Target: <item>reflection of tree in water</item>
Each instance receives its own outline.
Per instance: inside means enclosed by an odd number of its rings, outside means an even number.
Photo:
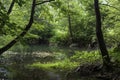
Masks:
[[[52,71],[45,70],[32,68],[33,69],[29,69],[22,67],[21,69],[16,67],[15,70],[16,72],[14,73],[16,73],[14,77],[12,78],[15,80],[61,80],[60,76],[58,75],[60,74],[57,74]],[[20,66],[19,65],[19,67],[20,67]]]
[[[55,73],[56,72],[48,72],[48,75],[49,79],[47,80],[61,80],[61,79],[60,75]]]
[[[9,71],[3,67],[0,67],[0,80],[4,80],[8,79]]]

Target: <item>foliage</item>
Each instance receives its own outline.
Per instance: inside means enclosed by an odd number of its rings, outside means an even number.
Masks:
[[[28,66],[35,68],[41,68],[46,70],[49,69],[47,70],[51,69],[55,69],[62,70],[60,69],[65,70],[69,70],[74,68],[79,65],[77,64],[79,63],[74,62],[70,62],[70,60],[66,59],[65,60],[57,62],[50,63],[52,62],[48,63],[50,62],[46,63],[41,63],[37,62],[39,63],[34,63]]]
[[[99,60],[100,62],[101,58],[98,51],[89,51],[91,52],[85,51],[80,51],[82,52],[77,51],[76,50],[75,55],[74,55],[70,58],[72,61],[76,60],[74,61],[79,61],[81,64],[93,62],[94,64],[94,62]]]
[[[51,58],[55,60],[49,60],[54,62],[42,63],[41,61],[29,65],[29,67],[49,69],[53,68],[58,69],[71,69],[79,65],[80,64],[88,62],[100,61],[101,63],[101,58],[99,54],[99,51],[92,51],[92,49],[90,49],[90,51],[85,47],[90,48],[90,44],[95,41],[96,41],[95,30],[95,16],[93,0],[69,0],[71,1],[65,0],[55,0],[54,2],[46,3],[48,4],[38,5],[36,9],[34,17],[34,23],[31,28],[27,34],[24,38],[21,38],[20,42],[19,42],[9,50],[15,52],[19,52],[21,53],[28,52],[32,54],[31,52],[51,52],[54,54]],[[30,15],[27,15],[30,13],[31,1],[27,0],[14,0],[16,5],[14,5],[12,12],[10,15],[7,14],[10,4],[12,0],[6,1],[8,0],[1,0],[0,3],[0,48],[4,46],[21,33],[25,27],[25,26],[28,22]],[[100,0],[100,8],[102,20],[102,28],[105,40],[108,48],[111,49],[111,48],[113,49],[108,52],[110,52],[111,60],[120,62],[119,61],[120,53],[119,47],[120,43],[120,29],[119,25],[120,17],[120,1],[118,0]],[[71,36],[70,35],[69,26],[68,15],[70,15],[71,19],[71,27],[73,35],[73,44],[78,44],[81,49],[85,48],[86,51],[72,51],[73,50],[75,49],[71,48],[71,50],[73,54],[69,57],[68,54],[72,53],[66,50],[60,50],[59,50],[57,46],[62,46],[63,48],[62,49],[66,46],[70,46],[72,44],[70,40]],[[46,48],[46,44],[51,46]],[[4,21],[5,23],[4,27],[2,26]],[[38,46],[42,44],[42,47]],[[39,0],[36,1],[39,2]],[[41,60],[45,61],[41,59],[39,59]]]
[[[95,33],[95,16],[93,4],[93,1],[89,0],[81,0],[83,1],[75,0],[55,0],[52,4],[52,1],[50,4],[38,5],[35,12],[34,19],[34,24],[33,24],[31,29],[24,38],[21,38],[20,42],[19,42],[9,50],[9,51],[11,55],[7,54],[6,53],[5,58],[2,56],[0,56],[1,60],[6,62],[3,63],[9,67],[9,70],[13,72],[10,76],[12,77],[10,78],[19,78],[22,80],[24,80],[22,76],[26,77],[31,76],[35,78],[33,79],[43,78],[37,77],[36,78],[36,74],[38,76],[44,75],[42,73],[43,71],[45,76],[46,75],[45,71],[53,70],[57,70],[59,71],[63,70],[63,72],[69,70],[76,68],[79,65],[86,63],[102,62],[98,51],[88,51],[85,49],[86,51],[78,51],[71,48],[67,51],[62,49],[59,50],[56,46],[62,45],[63,46],[67,46],[71,45],[71,43],[70,39],[71,39],[69,27],[69,15],[71,18],[70,17],[71,24],[71,28],[73,35],[73,43],[80,45],[78,46],[84,48],[85,48],[90,44],[96,40]],[[30,13],[31,1],[27,0],[14,0],[16,5],[15,4],[13,8],[11,14],[8,15],[7,12],[9,8],[12,1],[12,0],[7,1],[3,0],[1,0],[0,3],[0,48],[3,47],[22,32],[24,29],[26,24],[27,24],[30,17],[28,14]],[[102,17],[102,27],[104,35],[107,45],[110,49],[112,47],[115,49],[108,52],[110,52],[111,60],[114,62],[120,62],[119,53],[120,38],[119,17],[120,19],[119,12],[119,5],[120,1],[118,0],[100,0],[100,5]],[[48,44],[51,46],[47,48],[43,46],[41,47],[37,46],[42,44]],[[50,53],[50,55],[39,57],[41,53],[46,54]],[[27,71],[28,73],[29,74],[25,74]],[[50,47],[53,46],[54,45],[55,47]],[[32,75],[30,74],[29,73],[32,73]],[[36,1],[39,2],[38,0]],[[35,55],[32,54],[34,53]]]
[[[27,43],[22,43],[22,44],[19,42],[14,45],[16,46],[14,46],[9,50],[11,51],[23,53],[25,51],[27,51],[28,47],[29,46],[25,44]]]
[[[92,40],[95,36],[95,16],[93,4],[93,1],[89,1],[85,0],[81,1],[75,0],[77,1],[71,0],[69,3],[67,0],[59,1],[61,0],[56,0],[56,1],[49,4],[43,6],[43,5],[37,7],[34,19],[35,21],[33,26],[27,35],[23,39],[23,41],[27,42],[28,38],[30,40],[34,39],[39,42],[40,39],[40,43],[45,42],[48,44],[49,43],[53,42],[57,44],[64,45],[70,45],[70,36],[68,26],[68,13],[70,14],[71,18],[73,36],[74,43],[78,43],[81,46],[86,45],[86,46],[92,42]],[[6,13],[10,3],[10,1],[6,2],[7,1],[1,1],[0,4],[0,19],[5,21],[6,22],[6,26],[2,29],[4,33],[4,34],[9,35],[16,36],[25,28],[21,26],[23,26],[26,24],[29,18],[29,17],[28,13],[30,12],[29,8],[31,3],[29,2],[31,1],[19,0],[15,0],[15,2],[19,5],[15,5],[11,14],[9,17]],[[112,46],[119,44],[119,7],[113,4],[117,4],[120,2],[111,0],[105,1],[101,0],[100,3],[102,18],[104,34],[107,44],[107,45]],[[5,37],[3,36],[2,36],[3,38]],[[68,6],[69,4],[69,8]]]
[[[118,48],[116,47],[109,49],[109,52],[111,57],[111,61],[117,64],[119,64],[120,60],[120,55],[119,54],[120,52]]]
[[[58,45],[64,45],[64,46],[69,44],[69,37],[65,31],[63,30],[55,29],[54,32],[54,36],[50,38],[50,43],[56,43]]]
[[[7,42],[8,44],[9,40],[11,40],[14,38],[10,35],[6,35],[8,36],[5,35],[4,36],[0,36],[0,44],[1,42],[0,47],[4,47],[2,46],[6,45]]]

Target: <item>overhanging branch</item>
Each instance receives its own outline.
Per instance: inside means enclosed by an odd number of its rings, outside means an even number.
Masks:
[[[25,36],[25,35],[31,27],[33,23],[33,20],[35,12],[35,5],[36,7],[35,3],[36,5],[36,0],[33,0],[31,9],[31,13],[30,18],[28,23],[23,31],[24,32],[22,32],[14,39],[6,45],[4,47],[0,48],[0,56],[2,54],[9,49],[23,37]]]
[[[44,1],[36,3],[36,5],[40,5],[48,2],[54,1],[56,0],[46,0],[48,1]]]

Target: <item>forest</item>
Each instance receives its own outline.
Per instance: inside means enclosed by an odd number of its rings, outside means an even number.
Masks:
[[[120,39],[119,23],[120,11],[120,0],[0,0],[0,80],[120,80]]]

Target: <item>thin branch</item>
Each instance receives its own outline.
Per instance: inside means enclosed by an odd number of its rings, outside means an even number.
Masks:
[[[7,13],[9,15],[12,11],[13,7],[15,3],[15,0],[12,0],[12,1]]]
[[[36,3],[36,5],[40,5],[48,2],[54,1],[56,0],[47,0],[49,1],[44,1]]]
[[[120,9],[111,5],[107,4],[100,4],[106,6],[111,7],[117,10],[120,10]]]
[[[15,3],[15,0],[12,0],[12,1],[9,8],[7,12],[8,17],[11,13]],[[0,34],[4,34],[6,33],[2,31],[2,30],[6,23],[4,20],[2,20],[0,26]]]

